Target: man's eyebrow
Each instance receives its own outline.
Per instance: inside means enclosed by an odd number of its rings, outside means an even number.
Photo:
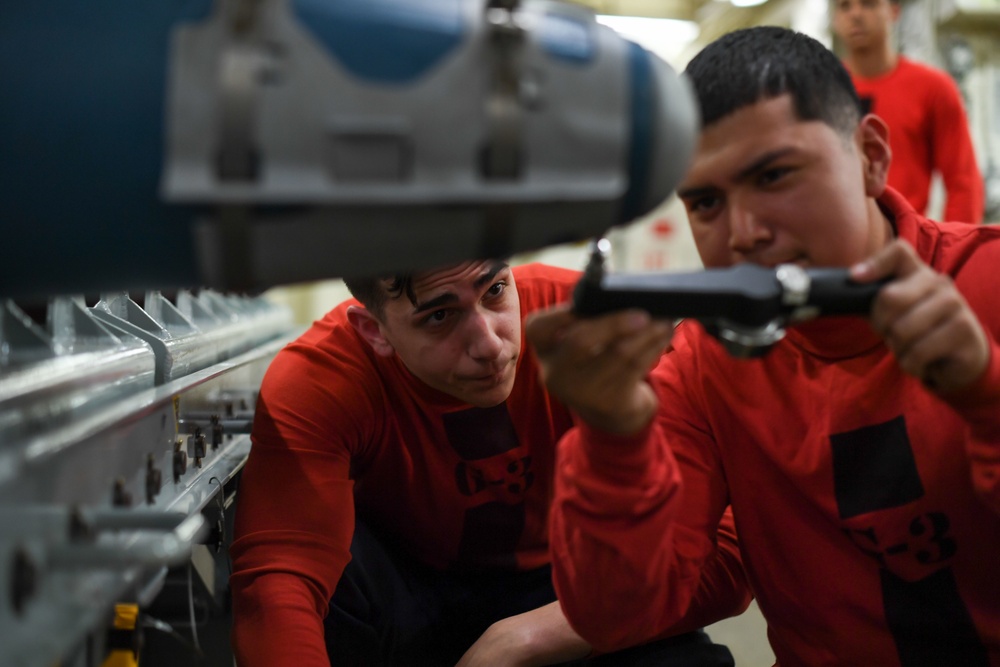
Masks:
[[[497,261],[492,264],[487,272],[478,278],[476,280],[474,284],[477,289],[481,288],[487,284],[493,281],[496,275],[507,268],[508,268],[508,263]]]
[[[756,159],[737,173],[734,180],[738,182],[744,180],[765,168],[769,163],[796,151],[791,147],[783,147],[766,153]],[[719,189],[711,186],[695,186],[690,188],[678,189],[677,194],[678,198],[683,199],[690,199],[715,194]]]
[[[695,187],[678,190],[677,193],[678,198],[683,199],[692,199],[713,194],[717,192],[717,188],[705,186],[707,187]]]
[[[753,162],[739,171],[736,177],[737,180],[743,180],[766,167],[769,163],[796,151],[791,147],[783,147],[768,152],[761,156]]]
[[[441,307],[458,301],[458,296],[451,292],[446,292],[428,301],[416,304],[413,314],[418,314],[430,310],[435,310]],[[493,281],[497,274],[508,268],[508,263],[498,261],[492,264],[487,271],[475,280],[474,285],[478,290]]]
[[[440,295],[428,301],[417,304],[413,314],[418,314],[430,310],[435,310],[450,303],[458,301],[458,295],[448,292]]]

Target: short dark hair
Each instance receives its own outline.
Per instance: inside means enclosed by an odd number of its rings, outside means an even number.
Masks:
[[[412,304],[417,301],[412,285],[414,273],[410,272],[401,273],[357,278],[345,278],[344,282],[351,294],[356,299],[370,312],[380,320],[384,317],[385,304],[390,299],[396,299],[405,294]]]
[[[413,285],[416,279],[427,274],[459,267],[457,263],[418,271],[408,271],[363,277],[344,278],[344,282],[351,293],[360,303],[381,321],[384,321],[385,305],[390,299],[395,300],[405,295],[412,305],[418,306],[417,297]],[[487,277],[494,276],[509,265],[507,259],[493,259]],[[477,284],[484,279],[479,277]]]
[[[825,46],[809,36],[779,27],[761,26],[734,31],[722,36],[699,52],[689,63],[685,72],[693,84],[701,111],[703,127],[707,127],[736,111],[761,101],[790,94],[797,118],[804,121],[821,120],[846,138],[853,133],[863,113],[860,101],[847,71],[839,59]]]

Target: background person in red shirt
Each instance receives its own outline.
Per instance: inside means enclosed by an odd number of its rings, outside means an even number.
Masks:
[[[845,64],[866,110],[879,115],[889,126],[889,145],[893,151],[887,184],[901,193],[919,213],[927,213],[932,176],[936,171],[942,178],[946,194],[942,220],[975,223],[982,222],[985,204],[984,182],[977,163],[964,104],[957,85],[946,72],[911,60],[899,54],[891,32],[900,14],[900,2],[893,0],[832,0],[832,30],[843,44]]]

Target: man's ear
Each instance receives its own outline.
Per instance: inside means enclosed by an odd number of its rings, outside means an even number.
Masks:
[[[872,197],[878,197],[884,192],[887,181],[887,177],[892,155],[889,143],[889,129],[886,123],[879,117],[873,114],[867,114],[861,119],[858,129],[858,136],[859,146],[863,159],[866,194]]]
[[[349,306],[347,310],[347,317],[349,322],[362,338],[366,340],[378,356],[391,357],[395,352],[393,346],[386,337],[382,329],[382,324],[377,317],[365,308],[358,306]]]

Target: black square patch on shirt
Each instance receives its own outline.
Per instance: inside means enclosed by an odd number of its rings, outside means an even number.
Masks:
[[[488,458],[516,448],[520,445],[506,402],[489,408],[473,408],[447,414],[442,417],[449,444],[463,460],[470,461]]]
[[[924,493],[913,454],[903,415],[886,422],[830,436],[833,466],[835,495],[841,520],[869,512],[901,506],[920,498]]]

